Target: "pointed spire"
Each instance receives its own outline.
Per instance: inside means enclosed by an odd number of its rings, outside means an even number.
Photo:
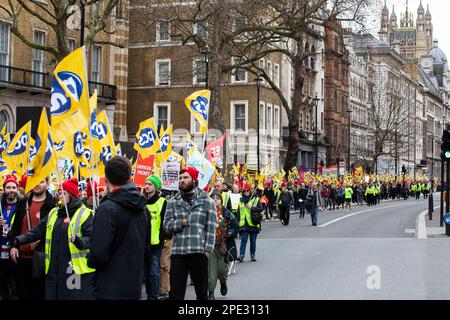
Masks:
[[[389,19],[393,20],[397,20],[397,15],[396,17],[395,8],[393,4],[392,9],[391,18]]]
[[[418,9],[418,13],[424,13],[424,9],[422,4],[422,0],[420,0],[420,3]]]
[[[427,8],[426,17],[429,18],[427,17],[431,18],[431,14],[429,8],[429,4],[427,4]]]

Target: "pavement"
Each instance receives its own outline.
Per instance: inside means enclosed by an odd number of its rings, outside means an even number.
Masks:
[[[374,207],[361,206],[353,207],[349,213],[343,210],[319,212],[318,227],[311,226],[310,215],[301,220],[298,214],[291,214],[290,226],[284,226],[277,220],[263,222],[262,231],[258,236],[257,245],[257,262],[250,262],[248,243],[245,261],[236,265],[237,274],[231,274],[228,280],[229,295],[221,297],[218,283],[215,294],[217,300],[282,300],[335,299],[450,299],[450,286],[446,286],[446,280],[450,275],[450,261],[447,257],[450,250],[450,242],[443,238],[433,238],[417,239],[418,217],[428,206],[428,202],[424,200],[389,200]],[[187,286],[186,299],[195,300],[194,286]]]

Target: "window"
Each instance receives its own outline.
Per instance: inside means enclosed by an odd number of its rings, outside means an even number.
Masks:
[[[260,59],[259,62],[259,68],[263,70],[265,70],[265,59]],[[262,84],[266,83],[265,82],[265,80],[264,77],[261,83]]]
[[[0,113],[0,128],[3,128],[6,123],[6,132],[9,132],[9,116],[7,111],[5,110],[1,110]]]
[[[4,23],[0,23],[0,65],[5,66],[9,66],[9,40],[10,28],[8,24]],[[7,81],[9,80],[9,73],[7,68],[1,67],[0,68],[0,80]]]
[[[242,28],[247,24],[245,17],[239,16],[234,19],[232,27],[232,31],[234,32],[241,29]],[[247,37],[247,32],[244,32],[237,36],[237,38]]]
[[[99,89],[99,85],[98,84],[100,81],[101,60],[101,47],[97,46],[93,46],[92,57],[91,81],[95,83],[90,85],[92,89]]]
[[[32,82],[34,86],[43,87],[44,85],[44,74],[40,74],[43,72],[43,51],[41,50],[33,49],[33,57],[32,70],[37,73],[33,73],[32,78]],[[35,30],[34,32],[33,41],[38,44],[40,45],[44,45],[45,41],[45,33],[41,31]]]
[[[274,106],[274,122],[275,136],[277,136],[279,135],[280,123],[280,110],[279,106]]]
[[[248,130],[248,101],[231,101],[231,130],[237,133],[239,132],[242,133],[246,133]]]
[[[116,17],[119,18],[124,18],[123,12],[124,14],[123,7],[123,0],[119,0],[117,3],[116,8]]]
[[[203,60],[197,59],[199,60],[194,60],[193,73],[193,84],[205,84],[206,82],[206,62]]]
[[[156,84],[157,86],[162,85],[170,85],[171,62],[171,60],[169,59],[157,59],[156,62],[156,78],[155,76]]]
[[[267,61],[267,72],[270,79],[273,80],[273,74],[272,63],[271,61]]]
[[[272,106],[271,104],[267,104],[267,134],[270,135],[272,134],[273,125],[273,121]]]
[[[73,39],[68,39],[67,45],[68,47],[69,52],[73,52],[75,49],[75,40]]]
[[[315,48],[316,47],[312,46],[311,51],[310,64],[310,68],[314,70],[315,68],[315,63],[316,55],[315,57],[316,51],[315,53]]]
[[[162,126],[165,131],[170,123],[171,120],[170,118],[171,116],[171,104],[169,103],[162,103],[158,102],[154,104],[154,117],[157,127],[158,134]]]
[[[247,81],[247,71],[242,67],[233,70],[232,75],[232,83],[246,83]],[[238,58],[234,57],[232,61],[233,61],[233,65],[238,65],[239,63],[239,62]]]
[[[164,21],[160,21],[162,22],[157,22],[156,29],[157,27],[156,34],[156,41],[170,41],[170,22]]]
[[[191,113],[191,128],[190,132],[193,133],[200,133],[200,123],[195,119],[196,118],[192,116],[192,114]]]
[[[274,64],[274,81],[278,88],[279,86],[280,88],[280,68],[279,64]]]
[[[202,39],[207,39],[208,34],[207,25],[207,21],[208,20],[204,19],[199,21],[195,24],[195,34]]]
[[[265,134],[265,103],[260,101],[259,112],[259,120],[260,132],[261,134]]]

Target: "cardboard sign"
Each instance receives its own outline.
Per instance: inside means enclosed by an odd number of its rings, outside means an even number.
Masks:
[[[137,187],[145,187],[145,182],[146,178],[152,174],[155,157],[155,155],[152,155],[147,158],[143,159],[141,158],[140,154],[138,154],[138,158],[136,164],[134,177],[134,181]]]
[[[179,189],[179,181],[180,163],[173,162],[171,163],[165,162],[167,163],[163,163],[162,168],[162,179],[163,185],[162,189],[172,191],[178,191]]]

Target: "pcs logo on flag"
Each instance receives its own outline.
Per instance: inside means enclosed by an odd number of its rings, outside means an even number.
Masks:
[[[192,109],[193,110],[198,113],[203,117],[203,119],[207,120],[208,116],[208,112],[207,108],[208,104],[208,99],[204,98],[206,97],[199,96],[194,100],[192,100],[190,106]]]
[[[29,138],[27,132],[23,132],[22,136],[20,138],[17,142],[14,149],[13,150],[8,152],[7,154],[10,156],[14,156],[19,155],[25,152],[27,147],[28,140]]]
[[[149,128],[146,128],[142,130],[138,139],[138,145],[142,148],[150,148],[155,142],[156,135],[154,131],[153,130]]]
[[[80,101],[83,90],[83,82],[79,76],[72,72],[58,72],[56,75],[64,86],[66,90],[61,86],[59,82],[54,75],[52,80],[51,97],[51,116],[57,116],[62,115],[66,113],[70,110],[72,106],[72,102],[71,98],[75,99],[76,101]],[[71,97],[66,95],[66,91],[70,93]]]

